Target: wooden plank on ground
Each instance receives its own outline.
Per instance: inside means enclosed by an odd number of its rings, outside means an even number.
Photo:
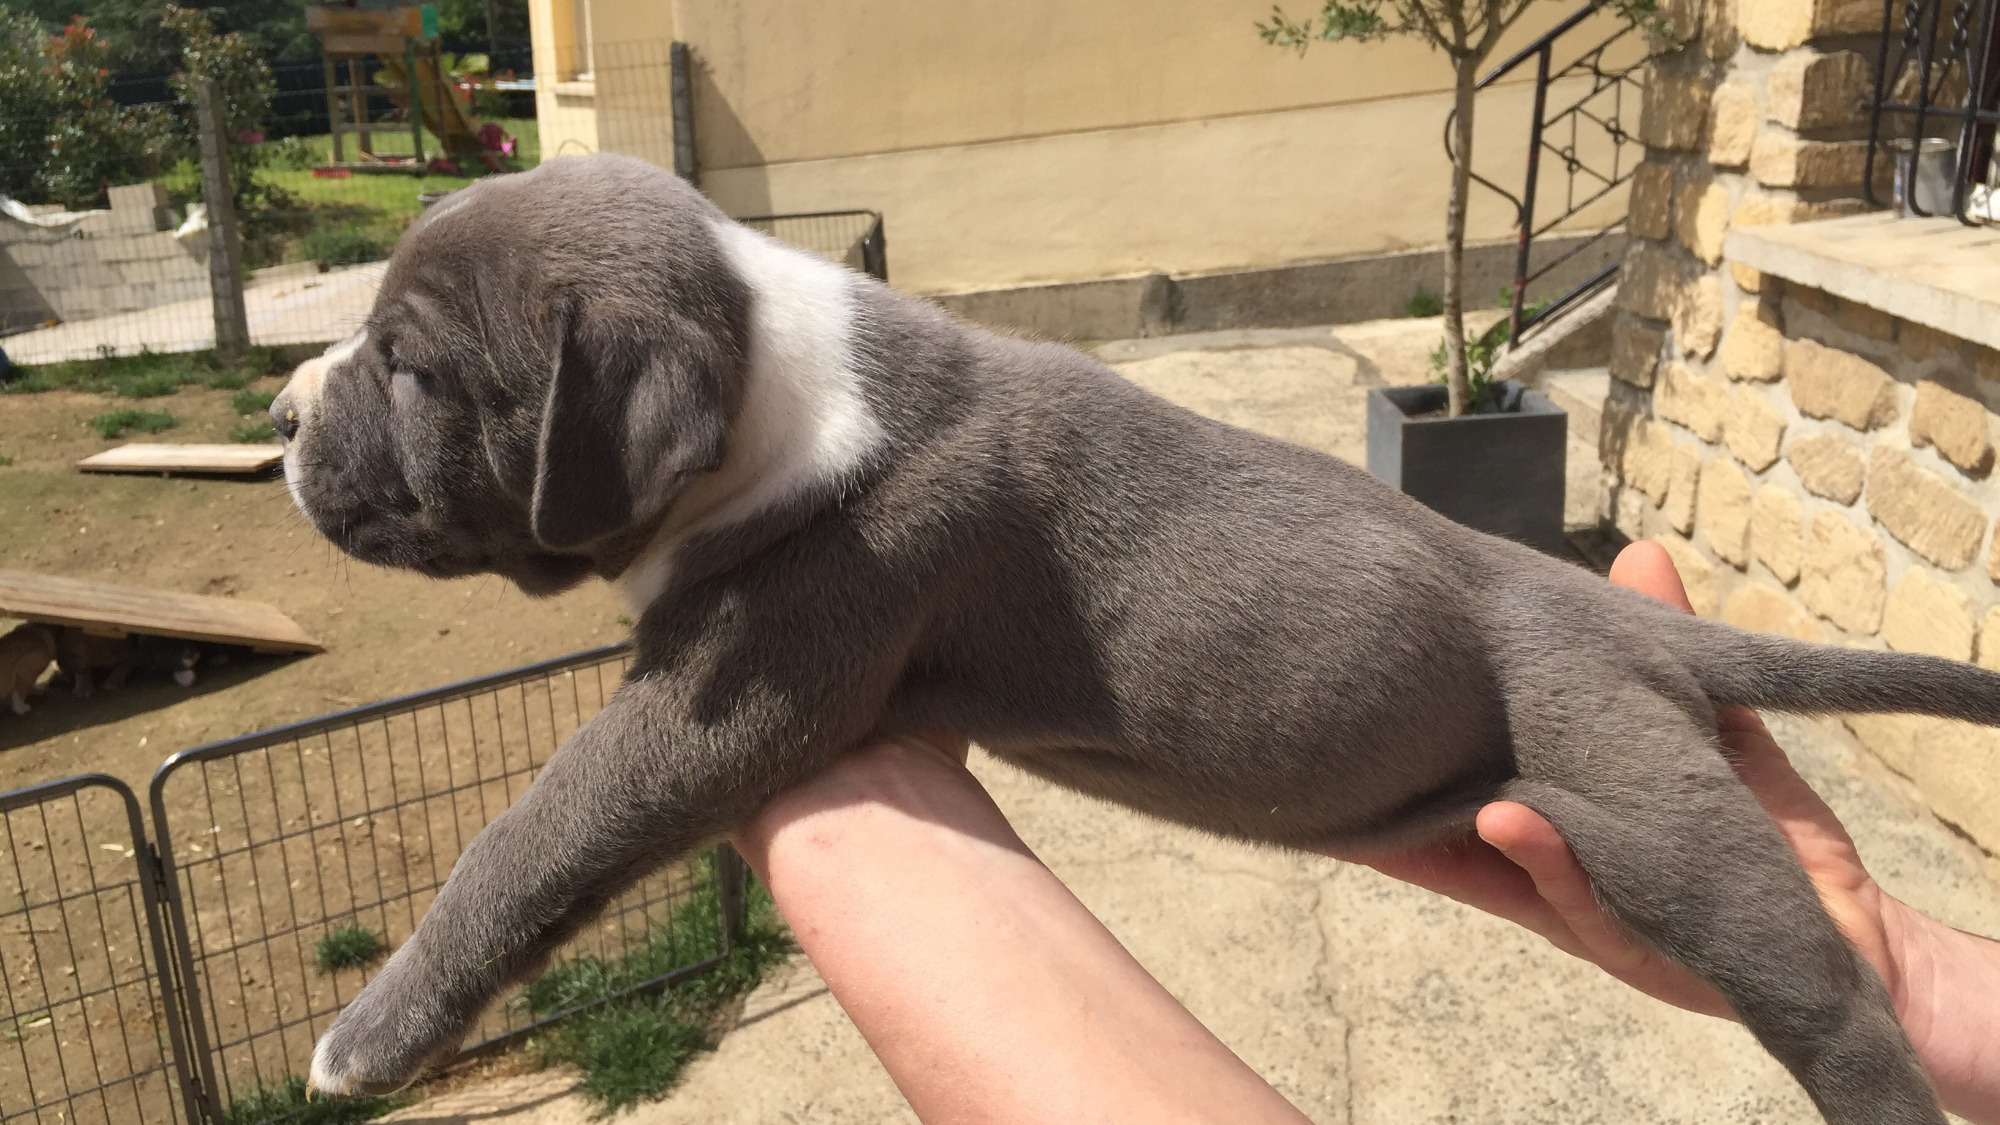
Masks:
[[[283,455],[282,445],[272,444],[201,444],[129,443],[76,462],[80,470],[98,472],[170,472],[224,474],[260,474],[279,464]]]
[[[278,609],[267,604],[222,597],[193,595],[19,571],[0,570],[0,614],[52,624],[77,627],[98,635],[119,636],[134,633],[247,646],[264,653],[318,653],[325,648]]]

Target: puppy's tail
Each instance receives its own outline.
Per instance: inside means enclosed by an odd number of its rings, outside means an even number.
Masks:
[[[1716,703],[1803,713],[1910,713],[1958,719],[2000,727],[2000,675],[1963,662],[1927,655],[1851,649],[1742,630],[1680,614],[1677,627],[1666,632],[1669,646],[1692,669],[1705,693]]]

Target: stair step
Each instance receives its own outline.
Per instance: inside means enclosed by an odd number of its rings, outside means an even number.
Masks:
[[[1570,436],[1585,443],[1594,449],[1598,443],[1604,405],[1610,394],[1610,376],[1605,366],[1543,372],[1538,382],[1540,391],[1568,414],[1568,427]]]

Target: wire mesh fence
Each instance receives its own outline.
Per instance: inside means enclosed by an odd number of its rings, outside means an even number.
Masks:
[[[532,168],[548,157],[603,151],[630,154],[693,176],[691,64],[679,45],[661,40],[556,47],[538,75],[529,52],[492,56],[477,73],[450,53],[326,55],[322,60],[273,68],[276,90],[258,126],[227,138],[249,344],[276,349],[312,349],[349,336],[365,322],[397,239],[430,204],[488,174]],[[125,111],[176,141],[167,158],[103,171],[106,187],[56,198],[35,176],[0,167],[0,184],[30,185],[0,205],[0,343],[13,364],[29,366],[210,350],[216,342],[209,220],[199,163],[188,155],[195,114],[162,80],[130,90],[159,100],[128,104]],[[881,216],[857,211],[756,217],[744,221],[771,235],[886,279]]]
[[[124,784],[110,777],[86,775],[0,795],[0,995],[6,1003],[0,1037],[0,1122],[34,1122],[38,1125],[123,1125],[130,1122],[187,1122],[192,1119],[191,1086],[184,1080],[168,955],[153,897],[156,885],[134,795]]]
[[[0,1122],[277,1121],[298,1112],[314,1040],[415,927],[467,843],[525,790],[550,753],[609,700],[630,661],[624,646],[614,646],[179,753],[162,765],[150,789],[153,842],[147,843],[135,797],[113,778],[79,778],[0,795],[11,898],[0,899],[0,969],[6,972],[1,1030],[14,1050],[0,1053]],[[741,860],[722,849],[643,878],[566,945],[545,974],[488,1011],[467,1037],[466,1052],[489,1049],[579,1010],[703,971],[719,963],[742,916]]]

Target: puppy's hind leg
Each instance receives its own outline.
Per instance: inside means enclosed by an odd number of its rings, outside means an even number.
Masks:
[[[744,732],[679,724],[650,705],[646,693],[629,683],[600,714],[570,737],[517,802],[488,825],[465,850],[414,933],[325,1031],[314,1051],[309,1082],[320,1092],[336,1095],[392,1092],[456,1047],[465,1031],[502,989],[537,973],[555,949],[617,894],[660,865],[681,856],[739,823],[791,779],[770,768]]]
[[[1591,877],[1598,899],[1627,929],[1719,991],[1762,1045],[1791,1071],[1832,1125],[1944,1125],[1937,1099],[1895,1015],[1883,980],[1855,952],[1826,913],[1805,873],[1760,805],[1731,771],[1718,745],[1679,709],[1636,688],[1619,707],[1563,724],[1518,721],[1514,732],[1523,777],[1504,794],[1537,810],[1555,825]]]

